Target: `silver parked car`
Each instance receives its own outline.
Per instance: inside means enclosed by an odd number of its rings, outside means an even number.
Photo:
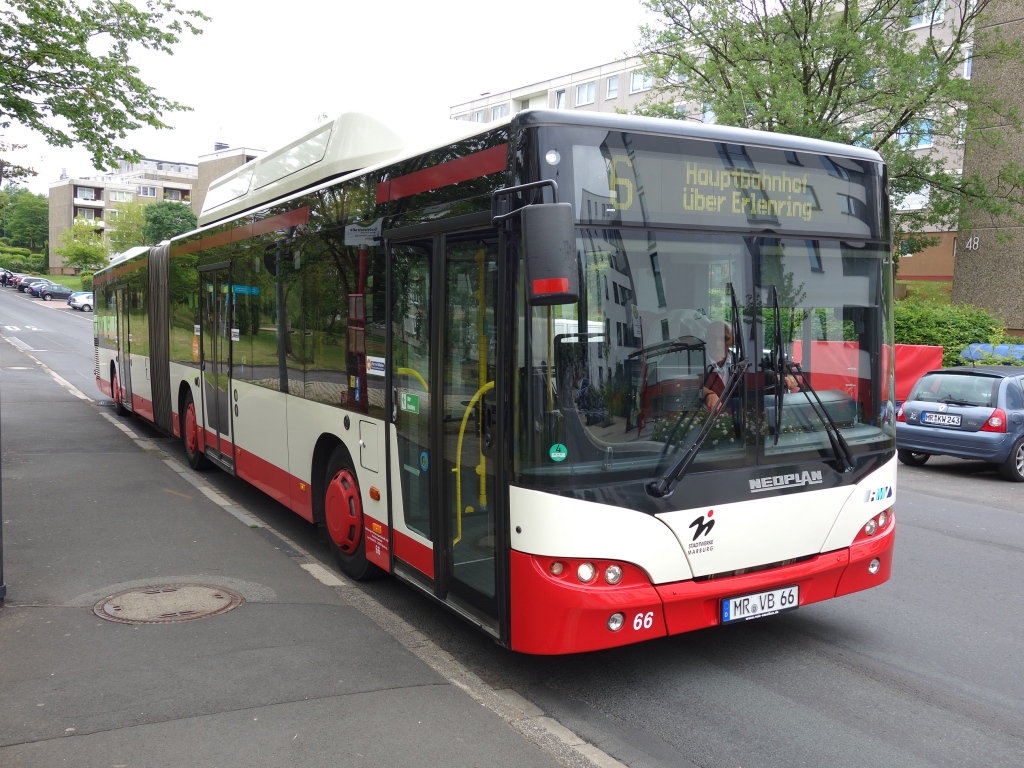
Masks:
[[[896,440],[899,461],[910,466],[921,466],[934,454],[996,463],[1003,478],[1024,483],[1024,368],[1012,366],[979,366],[933,370],[923,375],[914,386],[907,400],[901,405],[897,415]]]

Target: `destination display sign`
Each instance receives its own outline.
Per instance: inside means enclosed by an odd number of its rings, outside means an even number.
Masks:
[[[882,193],[880,166],[866,161],[778,149],[711,142],[612,133],[599,145],[573,144],[572,159],[576,211],[579,223],[601,225],[672,225],[728,229],[769,230],[870,238],[881,236],[880,200]]]

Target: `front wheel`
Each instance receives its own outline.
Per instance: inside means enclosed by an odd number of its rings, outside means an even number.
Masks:
[[[199,437],[199,430],[194,403],[191,392],[187,392],[183,400],[179,417],[181,422],[180,431],[187,459],[190,467],[195,470],[200,470],[208,466],[208,461],[205,456]]]
[[[1003,478],[1015,482],[1024,482],[1024,436],[1016,441],[1005,462],[999,466],[999,471]]]
[[[328,540],[335,556],[339,570],[346,575],[358,581],[371,579],[383,575],[382,569],[367,560],[365,549],[365,540],[361,496],[356,478],[343,448],[339,445],[330,457],[325,478],[324,517]]]
[[[931,456],[927,453],[917,452],[901,449],[897,453],[900,462],[908,466],[921,466],[925,464]]]
[[[49,301],[52,299],[52,295],[47,293],[42,295],[42,299],[45,301]]]

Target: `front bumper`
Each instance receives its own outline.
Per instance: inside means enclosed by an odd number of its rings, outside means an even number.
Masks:
[[[686,581],[660,585],[633,585],[617,588],[576,585],[551,577],[534,556],[516,551],[511,552],[511,648],[516,651],[534,654],[564,654],[599,650],[719,625],[722,599],[798,584],[802,606],[878,586],[890,578],[895,531],[895,516],[878,536],[789,566],[736,576],[700,581]],[[606,623],[615,612],[625,613],[624,627],[613,632]],[[880,564],[874,575],[868,571],[868,564],[877,557]]]

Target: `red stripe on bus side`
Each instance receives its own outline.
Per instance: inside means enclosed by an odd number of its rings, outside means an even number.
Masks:
[[[393,201],[419,193],[435,189],[501,171],[506,169],[508,144],[503,144],[492,148],[380,183],[377,186],[376,199],[377,204]]]
[[[395,555],[432,579],[434,578],[434,563],[433,550],[400,531],[392,529]]]
[[[236,449],[236,472],[237,476],[253,485],[281,504],[291,508],[291,500],[289,488],[291,483],[291,477],[288,472],[265,460],[247,450]]]

